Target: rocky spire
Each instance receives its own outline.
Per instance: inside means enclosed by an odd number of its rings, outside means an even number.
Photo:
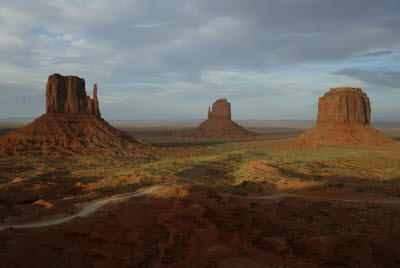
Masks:
[[[94,112],[96,116],[101,116],[99,109],[99,105],[97,95],[97,84],[94,84],[93,95],[94,108]]]

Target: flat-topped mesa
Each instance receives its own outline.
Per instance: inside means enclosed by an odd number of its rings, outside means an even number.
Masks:
[[[322,97],[319,98],[317,124],[334,123],[340,124],[361,125],[370,125],[370,116],[371,112],[369,99],[365,93],[364,93],[361,88],[341,87],[333,88]]]
[[[212,105],[212,109],[211,111],[209,107],[208,118],[208,119],[219,118],[224,118],[231,119],[231,108],[230,104],[227,100],[226,98],[223,98],[218,100]]]
[[[54,74],[49,77],[46,87],[46,113],[59,113],[80,114],[95,115],[99,117],[101,116],[97,97],[97,85],[94,84],[93,99],[86,95],[85,84],[85,80],[76,76],[63,76],[59,74]]]

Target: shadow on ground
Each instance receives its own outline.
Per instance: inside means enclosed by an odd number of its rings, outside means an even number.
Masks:
[[[230,168],[229,164],[224,164],[220,162],[209,162],[205,164],[199,164],[187,169],[175,174],[179,178],[181,182],[191,182],[191,183],[195,182],[203,184],[212,184],[227,183],[235,181],[233,177],[230,173]]]

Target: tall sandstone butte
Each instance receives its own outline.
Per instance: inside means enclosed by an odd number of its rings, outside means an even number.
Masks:
[[[223,98],[218,100],[212,105],[212,110],[209,106],[208,115],[208,119],[202,123],[195,129],[181,131],[179,132],[175,132],[174,135],[186,137],[207,138],[252,138],[256,135],[249,131],[232,121],[231,116],[231,106],[227,99]]]
[[[317,125],[306,132],[299,135],[300,144],[307,145],[313,147],[327,145],[362,146],[378,146],[397,142],[396,141],[382,134],[370,125],[371,111],[369,99],[361,88],[341,87],[337,88],[332,88],[329,92],[325,93],[323,97],[319,98],[318,109]]]
[[[33,122],[22,128],[8,133],[0,138],[0,155],[5,155],[9,156],[18,155],[64,155],[87,154],[104,154],[127,155],[135,153],[150,144],[136,139],[125,133],[109,125],[101,116],[97,95],[97,84],[94,85],[93,95],[93,99],[86,95],[85,84],[85,80],[75,76],[63,76],[59,74],[54,74],[49,77],[46,88],[46,113]]]
[[[100,117],[99,107],[97,97],[97,85],[94,84],[93,99],[86,95],[85,86],[85,80],[75,76],[62,76],[59,74],[54,74],[49,77],[46,88],[46,113],[59,113],[82,114],[95,115]]]
[[[213,103],[212,108],[212,110],[211,111],[209,106],[208,119],[227,119],[231,120],[231,106],[227,99],[223,98],[224,99],[220,99]]]

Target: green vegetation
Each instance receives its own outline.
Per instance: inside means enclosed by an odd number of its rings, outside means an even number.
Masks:
[[[106,156],[102,155],[59,157],[8,157],[0,159],[0,189],[15,179],[24,181],[24,187],[28,187],[52,190],[56,184],[100,191],[110,194],[129,192],[141,186],[167,182],[192,183],[209,185],[215,187],[228,186],[238,190],[245,188],[256,193],[264,194],[279,186],[289,187],[294,184],[304,184],[327,188],[349,189],[359,192],[376,192],[394,196],[400,196],[400,152],[398,146],[381,149],[355,148],[331,146],[310,150],[295,150],[276,147],[276,141],[263,139],[247,140],[204,139],[165,137],[145,137],[143,139],[164,148],[167,153],[170,149],[178,153],[174,154],[168,153],[154,157],[120,156]],[[199,153],[191,153],[192,148],[201,149]],[[286,131],[287,129],[274,129],[274,131]],[[69,194],[62,191],[61,196]],[[150,129],[158,129],[152,125]]]
[[[16,178],[27,179],[33,181],[61,181],[72,186],[78,183],[82,185],[90,185],[95,188],[117,188],[124,192],[125,186],[141,183],[151,184],[163,182],[197,183],[216,186],[220,185],[240,185],[245,181],[263,184],[286,184],[292,182],[306,182],[318,184],[326,187],[353,188],[357,191],[363,191],[365,187],[400,183],[400,153],[395,149],[369,149],[334,147],[324,147],[313,150],[268,149],[263,146],[270,142],[261,140],[251,141],[211,139],[189,139],[160,137],[146,139],[153,142],[185,150],[190,150],[191,146],[202,146],[207,149],[204,154],[193,156],[159,156],[155,159],[123,156],[79,156],[59,158],[55,157],[16,157],[2,158],[0,162],[0,185],[9,182]],[[255,162],[261,162],[261,168],[253,170],[248,166]]]

